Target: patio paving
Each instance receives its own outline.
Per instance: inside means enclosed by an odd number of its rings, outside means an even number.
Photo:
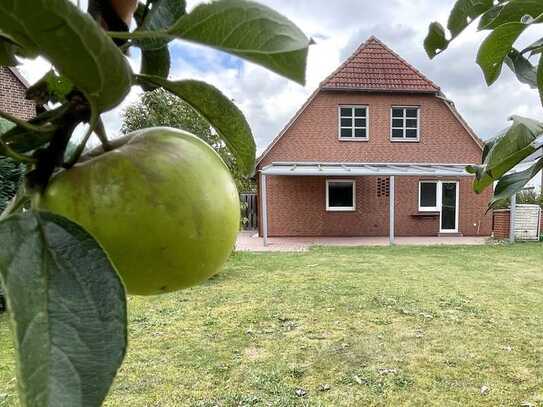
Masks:
[[[236,244],[236,251],[243,251],[266,252],[272,251],[299,252],[308,250],[312,246],[318,245],[324,246],[389,246],[389,241],[388,237],[274,237],[268,238],[268,245],[264,247],[263,239],[257,236],[256,232],[252,231],[242,231],[238,236]],[[421,245],[425,246],[438,245],[484,245],[488,241],[489,237],[396,237],[395,245]]]

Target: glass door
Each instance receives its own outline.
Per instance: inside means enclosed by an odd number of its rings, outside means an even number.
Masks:
[[[441,216],[440,218],[441,232],[458,232],[458,182],[442,182],[441,199]]]

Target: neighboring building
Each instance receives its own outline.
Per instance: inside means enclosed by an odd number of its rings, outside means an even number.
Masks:
[[[25,93],[29,85],[15,68],[0,66],[0,110],[11,114],[21,119],[29,119],[35,116],[37,112],[35,103],[25,99]],[[4,311],[5,307],[5,301],[2,294],[2,290],[0,286],[0,313]],[[0,185],[0,199],[5,200],[6,198],[3,188],[6,185]],[[0,123],[0,128],[3,128],[2,123]]]
[[[25,93],[29,85],[17,70],[16,68],[6,67],[0,66],[0,110],[11,114],[21,119],[30,119],[36,115],[36,105],[33,101],[25,100]]]
[[[480,162],[483,143],[460,116],[452,102],[446,99],[437,86],[373,36],[324,81],[258,160],[260,234],[264,236],[432,236],[442,235],[490,236],[492,217],[486,214],[487,204],[493,192],[489,189],[478,196],[472,190],[473,177],[464,170],[466,165]]]

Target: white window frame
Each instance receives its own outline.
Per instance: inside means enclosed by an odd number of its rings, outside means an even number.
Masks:
[[[440,185],[440,181],[424,180],[419,181],[418,196],[418,212],[440,212],[440,191],[441,187]],[[436,184],[436,206],[432,207],[425,207],[421,206],[422,184]]]
[[[368,105],[338,105],[338,139],[341,141],[358,141],[367,142],[369,139],[369,109]],[[352,109],[361,108],[365,109],[366,114],[365,121],[366,119],[366,124],[365,128],[366,132],[366,137],[355,137],[354,134],[356,128],[363,128],[354,126],[355,115],[353,113],[353,121],[351,127],[343,127],[341,124],[341,108],[350,108]],[[341,132],[342,128],[351,128],[353,132],[353,137],[342,137]]]
[[[394,142],[420,142],[420,129],[421,125],[420,120],[420,106],[392,106],[390,110],[390,140]],[[410,138],[406,137],[406,129],[414,129],[411,127],[407,128],[406,123],[406,119],[415,119],[413,118],[407,118],[405,111],[403,117],[398,120],[403,120],[403,125],[401,128],[403,131],[403,137],[393,137],[393,129],[401,129],[398,127],[394,127],[393,124],[394,117],[393,116],[393,109],[416,109],[417,111],[417,118],[416,116],[417,124],[417,138]]]
[[[353,179],[326,179],[326,195],[325,199],[326,207],[326,211],[335,212],[351,212],[356,210],[356,181]],[[353,195],[353,207],[331,207],[329,204],[329,187],[331,183],[343,183],[352,185]]]
[[[460,188],[459,181],[449,180],[442,180],[438,181],[430,180],[419,180],[418,208],[419,212],[439,212],[439,227],[440,233],[458,233],[459,223],[460,199]],[[442,187],[444,183],[452,183],[456,184],[456,197],[455,220],[456,229],[442,229]],[[421,207],[420,203],[421,193],[421,183],[436,183],[436,203],[437,207]]]

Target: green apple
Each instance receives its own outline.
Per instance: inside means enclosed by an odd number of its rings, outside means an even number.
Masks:
[[[86,228],[102,245],[120,274],[130,294],[150,295],[174,291],[200,283],[219,271],[232,251],[239,228],[240,209],[239,198],[235,183],[227,167],[217,153],[203,141],[189,133],[169,128],[153,128],[135,132],[116,142],[113,150],[89,156],[73,167],[54,176],[45,191],[34,199],[34,207],[62,215]]]

